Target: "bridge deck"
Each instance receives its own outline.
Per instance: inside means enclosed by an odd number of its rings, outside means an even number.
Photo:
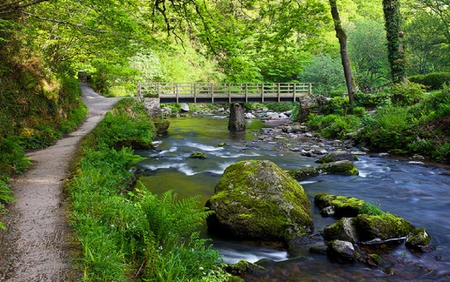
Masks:
[[[138,95],[142,97],[148,97],[159,98],[161,103],[229,103],[238,102],[242,103],[253,102],[296,102],[298,97],[311,94],[312,90],[312,83],[276,83],[254,84],[248,84],[242,83],[238,84],[224,83],[155,83],[140,83],[138,86]]]

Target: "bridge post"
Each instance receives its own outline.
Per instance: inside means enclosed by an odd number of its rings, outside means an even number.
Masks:
[[[236,103],[232,103],[234,104],[230,104],[230,113],[228,126],[228,130],[233,131],[244,131],[246,126],[245,119],[245,112],[244,107],[242,104]]]

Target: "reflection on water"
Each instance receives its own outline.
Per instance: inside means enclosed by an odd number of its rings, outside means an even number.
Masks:
[[[381,267],[370,268],[362,264],[342,265],[331,262],[324,256],[310,254],[306,251],[298,256],[291,258],[285,250],[266,249],[239,242],[219,240],[213,241],[214,245],[221,253],[227,262],[235,262],[241,259],[253,262],[265,258],[276,261],[270,274],[244,277],[246,281],[422,281],[450,281],[450,172],[433,166],[411,165],[404,161],[377,157],[363,156],[355,164],[361,173],[357,176],[322,175],[301,182],[311,201],[317,193],[324,192],[340,195],[357,197],[377,205],[382,209],[410,220],[417,227],[425,227],[432,236],[432,243],[437,250],[424,254],[413,254],[402,245],[395,246],[390,256],[382,257],[386,260]],[[138,153],[149,158],[138,164],[137,169],[148,174],[140,180],[154,193],[160,193],[172,189],[181,197],[201,195],[202,205],[214,192],[214,187],[227,166],[240,160],[257,159],[268,159],[285,169],[292,169],[315,164],[315,159],[301,156],[299,152],[283,151],[273,144],[254,141],[255,131],[262,126],[261,122],[255,121],[250,125],[245,133],[235,134],[228,132],[227,127],[228,120],[222,117],[198,118],[172,119],[168,135],[160,139],[155,151],[139,151]],[[316,207],[312,204],[312,213],[315,224],[315,234],[319,233],[325,226],[332,223],[334,219],[321,217]],[[201,151],[209,155],[207,160],[189,159],[190,154],[195,151]],[[218,147],[219,142],[226,142],[228,146]]]

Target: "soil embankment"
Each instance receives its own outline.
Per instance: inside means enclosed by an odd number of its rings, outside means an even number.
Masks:
[[[81,84],[84,102],[89,108],[88,116],[84,123],[75,131],[69,134],[54,145],[45,149],[32,152],[26,155],[32,160],[33,164],[25,174],[19,176],[11,181],[11,186],[16,198],[16,202],[8,206],[9,214],[2,219],[8,231],[0,231],[0,281],[72,281],[75,275],[73,271],[70,259],[70,248],[67,242],[67,237],[69,230],[64,208],[64,198],[62,194],[62,188],[66,180],[70,176],[69,165],[74,156],[81,139],[96,126],[119,99],[115,98],[106,98],[96,94],[87,84]]]

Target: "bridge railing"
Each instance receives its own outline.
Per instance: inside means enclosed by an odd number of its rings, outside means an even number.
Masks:
[[[174,83],[154,82],[138,83],[138,94],[142,97],[151,97],[158,98],[163,102],[191,102],[195,103],[214,102],[231,102],[235,101],[246,102],[269,102],[296,101],[299,96],[308,95],[312,93],[312,83],[259,83],[255,84],[245,83]]]

